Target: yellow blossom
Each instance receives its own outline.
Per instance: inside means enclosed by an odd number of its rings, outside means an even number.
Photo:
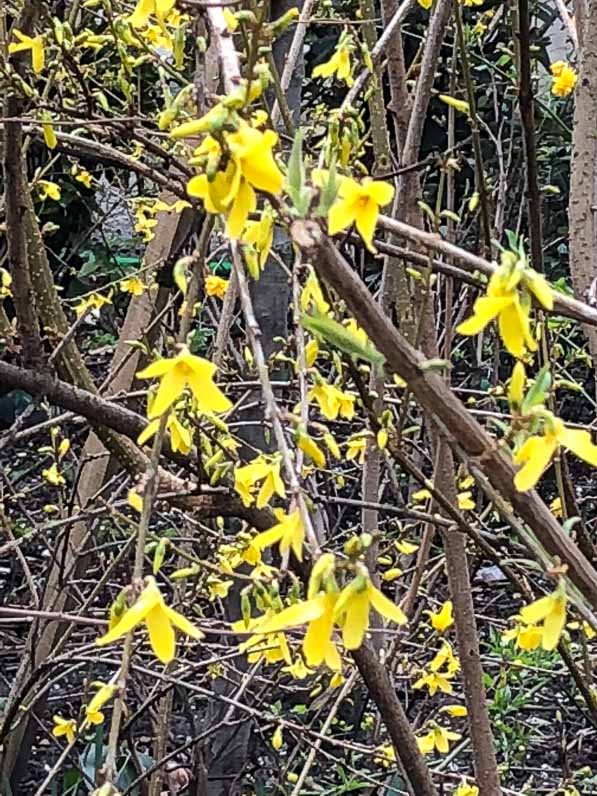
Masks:
[[[434,672],[434,671],[425,673],[414,683],[413,688],[418,689],[425,687],[428,689],[430,696],[433,696],[439,690],[445,693],[451,694],[453,691],[452,684],[448,681],[455,676],[453,674]]]
[[[454,622],[453,615],[453,604],[451,600],[444,602],[439,612],[435,613],[429,610],[423,612],[429,616],[432,627],[437,631],[441,633],[445,632],[448,628],[452,626]]]
[[[52,730],[52,736],[57,737],[66,736],[67,741],[70,745],[74,742],[77,730],[77,725],[75,719],[65,719],[59,715],[53,715],[54,726]]]
[[[249,220],[245,225],[240,241],[245,245],[243,249],[247,263],[248,270],[254,279],[258,279],[261,272],[265,266],[273,243],[274,229],[273,213],[269,205],[261,214],[259,220]]]
[[[444,640],[440,649],[429,664],[429,669],[433,672],[437,672],[446,664],[446,675],[450,677],[459,671],[460,667],[459,661],[454,654],[451,646],[448,642]]]
[[[218,276],[211,274],[205,278],[205,291],[207,296],[214,296],[220,299],[223,299],[229,286],[229,281]]]
[[[238,28],[239,24],[238,20],[235,15],[230,9],[225,7],[223,10],[223,15],[227,26],[229,31],[234,32]]]
[[[426,10],[430,9],[433,3],[433,0],[418,0],[419,5]]]
[[[111,293],[107,296],[103,296],[98,293],[94,293],[83,299],[74,307],[75,313],[78,319],[89,310],[94,310],[99,312],[104,306],[111,303]]]
[[[456,790],[453,792],[453,796],[479,796],[479,789],[476,785],[467,783],[463,778],[463,780]]]
[[[360,574],[347,585],[340,594],[334,608],[334,619],[342,621],[343,641],[346,649],[358,649],[369,626],[369,615],[371,608],[387,619],[398,624],[405,624],[407,619],[402,610],[373,585],[368,575]]]
[[[91,174],[86,170],[82,169],[75,165],[72,166],[71,173],[75,180],[80,182],[88,189],[92,188],[93,182],[93,178]]]
[[[143,507],[143,500],[139,493],[132,489],[128,491],[127,499],[127,503],[133,508],[141,514]]]
[[[507,393],[508,401],[513,410],[518,410],[523,402],[526,382],[526,374],[524,366],[521,361],[517,361],[513,369]]]
[[[312,670],[308,669],[301,655],[298,655],[293,663],[283,667],[282,671],[291,675],[295,679],[300,680],[305,679],[308,675],[312,674]]]
[[[147,627],[151,646],[156,656],[162,663],[166,664],[172,661],[175,655],[175,639],[174,626],[193,639],[203,639],[203,633],[190,622],[180,613],[167,606],[154,578],[148,577],[146,581],[146,585],[136,601],[122,616],[116,625],[103,636],[95,640],[97,645],[106,645],[125,635],[142,623]]]
[[[506,631],[502,635],[502,639],[504,643],[514,641],[517,647],[526,651],[531,651],[538,648],[542,641],[543,633],[542,628],[532,624],[517,624],[515,627]]]
[[[566,593],[562,583],[552,594],[545,596],[522,608],[520,612],[521,619],[525,624],[534,625],[542,623],[542,647],[546,650],[552,650],[557,646],[566,622],[566,606],[567,602]]]
[[[307,433],[303,430],[299,428],[296,433],[296,443],[298,448],[304,452],[316,468],[323,469],[326,465],[326,457],[324,452],[314,439]]]
[[[335,74],[339,80],[344,81],[348,87],[353,85],[352,69],[350,60],[351,48],[350,40],[345,36],[340,42],[331,58],[326,62],[315,67],[312,73],[312,77],[317,78],[326,78]]]
[[[170,434],[172,451],[176,452],[180,451],[184,455],[188,455],[192,447],[192,434],[186,427],[181,424],[175,412],[169,412],[166,428]],[[137,442],[140,446],[144,444],[157,433],[160,423],[160,419],[158,416],[148,424],[138,437]]]
[[[343,391],[337,387],[326,382],[321,381],[310,389],[307,396],[309,401],[315,400],[324,416],[329,420],[335,420],[340,416],[350,421],[354,417],[356,394]]]
[[[0,301],[5,298],[13,296],[12,295],[11,287],[12,283],[12,277],[9,271],[4,268],[0,267]]]
[[[562,516],[562,502],[560,497],[556,497],[550,502],[549,507],[554,517],[561,518]]]
[[[256,501],[257,508],[262,508],[268,504],[274,493],[284,498],[286,494],[285,486],[280,474],[280,458],[276,457],[269,459],[263,456],[258,456],[249,464],[236,468],[234,475],[234,488],[240,496],[245,506],[251,505],[254,501],[254,492],[257,482],[262,482]]]
[[[258,534],[253,540],[253,543],[260,551],[275,544],[279,544],[280,553],[284,556],[291,548],[299,561],[302,561],[302,548],[304,543],[305,531],[299,510],[295,509],[291,514],[278,513],[278,523],[271,528]]]
[[[276,195],[281,192],[284,178],[275,161],[272,151],[279,137],[271,130],[261,131],[242,124],[239,130],[226,136],[226,141],[230,154],[230,159],[225,171],[218,171],[213,180],[209,180],[205,173],[191,178],[187,186],[187,191],[190,196],[203,199],[206,211],[212,213],[225,213],[227,222],[226,230],[229,238],[236,239],[241,237],[250,213],[255,211],[257,204],[255,189]]]
[[[119,289],[123,292],[129,293],[135,296],[142,295],[145,289],[145,285],[139,277],[133,276],[122,280],[119,284]]]
[[[468,712],[466,707],[464,705],[454,704],[449,705],[441,706],[440,711],[442,712],[449,713],[447,714],[454,718],[459,718],[467,716]]]
[[[8,51],[11,54],[23,51],[31,50],[32,58],[32,67],[35,74],[40,74],[44,68],[45,62],[45,54],[43,38],[41,36],[31,37],[22,33],[21,31],[14,29],[14,34],[18,41],[9,44]]]
[[[458,508],[463,511],[471,510],[475,508],[475,502],[472,498],[472,491],[462,491],[457,496],[458,504]]]
[[[151,15],[155,15],[159,21],[163,23],[170,13],[175,5],[176,0],[138,0],[132,15],[128,18],[132,28],[140,28],[147,25]]]
[[[43,131],[44,139],[47,147],[52,150],[56,148],[57,144],[57,139],[53,125],[50,118],[45,118],[42,123],[42,127]]]
[[[116,685],[99,682],[93,684],[99,689],[85,708],[85,712],[86,720],[89,724],[96,725],[102,724],[105,718],[103,711],[101,709],[114,695],[117,689]]]
[[[360,436],[348,440],[346,444],[347,446],[347,452],[346,456],[347,460],[355,460],[360,464],[364,464],[367,446],[367,436]]]
[[[277,751],[282,747],[283,743],[283,735],[282,726],[278,725],[272,737],[271,743],[273,748]]]
[[[329,303],[325,300],[318,278],[311,268],[306,281],[301,293],[300,300],[300,308],[304,313],[313,308],[320,314],[324,315],[328,313],[330,308]]]
[[[384,571],[382,575],[382,579],[387,582],[391,582],[395,580],[400,577],[403,573],[400,568],[395,567]]]
[[[345,178],[341,181],[338,191],[338,198],[331,207],[328,216],[328,230],[330,235],[334,235],[354,224],[369,250],[375,252],[373,244],[373,237],[379,215],[380,208],[390,203],[394,195],[394,187],[388,183],[367,178],[360,183],[350,178]]]
[[[150,420],[160,416],[182,395],[187,386],[190,387],[201,413],[220,413],[228,411],[233,405],[213,381],[216,370],[216,366],[207,360],[193,355],[185,345],[173,359],[161,358],[136,374],[138,378],[147,379],[160,378],[160,387],[148,413]]]
[[[550,69],[552,76],[552,84],[551,91],[555,96],[562,97],[566,97],[573,92],[578,79],[577,72],[564,61],[558,61],[551,64]]]
[[[38,179],[35,184],[39,199],[42,201],[49,198],[55,201],[59,201],[61,197],[61,190],[60,186],[53,182],[46,180]]]
[[[529,436],[522,444],[515,454],[513,459],[514,463],[521,466],[514,478],[514,485],[519,492],[526,492],[535,486],[559,449],[563,447],[593,466],[597,468],[597,446],[592,442],[591,435],[588,431],[580,429],[568,429],[562,421],[546,410],[543,410],[543,434]]]
[[[414,553],[418,550],[419,544],[414,544],[406,540],[399,540],[394,542],[394,545],[399,552],[405,555],[410,555]]]
[[[527,349],[534,352],[537,348],[537,344],[531,333],[530,321],[531,301],[532,293],[542,306],[549,310],[553,309],[553,295],[551,289],[543,276],[527,266],[525,261],[505,256],[513,253],[505,252],[502,264],[492,275],[489,281],[486,294],[475,301],[473,315],[461,323],[456,330],[459,334],[470,336],[478,334],[493,320],[497,317],[500,336],[508,352],[518,359],[523,358]]]
[[[213,601],[218,598],[222,599],[226,598],[230,589],[233,584],[233,580],[222,580],[216,577],[210,577],[207,582],[209,600]]]
[[[254,633],[250,638],[239,645],[239,651],[247,653],[247,659],[249,663],[256,663],[262,659],[271,664],[283,661],[290,665],[292,661],[290,650],[284,632],[279,632],[266,635],[254,632],[264,617],[241,619],[232,623],[232,628],[236,633]],[[268,612],[265,617],[275,616],[274,612]]]
[[[374,758],[376,762],[380,762],[382,766],[386,768],[392,766],[396,761],[396,755],[395,750],[393,744],[381,745],[383,746],[378,747],[376,751],[383,756]]]
[[[60,486],[66,483],[64,478],[58,470],[57,464],[53,463],[49,468],[43,470],[42,473],[43,477],[51,484],[54,486]]]
[[[452,731],[438,725],[436,725],[422,736],[416,736],[417,742],[420,750],[423,755],[431,754],[435,749],[441,754],[447,754],[449,751],[450,742],[458,740],[462,737],[461,734]]]

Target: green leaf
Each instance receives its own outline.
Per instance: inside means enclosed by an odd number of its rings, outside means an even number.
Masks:
[[[345,327],[328,316],[320,314],[318,315],[302,315],[300,321],[302,326],[325,341],[333,345],[352,357],[365,360],[373,364],[381,365],[385,362],[385,358],[370,341],[363,342],[359,337]]]
[[[534,407],[544,403],[551,386],[551,374],[548,365],[544,365],[540,370],[522,402],[521,409],[522,414],[525,414]]]

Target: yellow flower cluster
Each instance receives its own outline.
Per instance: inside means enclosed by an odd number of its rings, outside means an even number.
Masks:
[[[551,64],[550,69],[552,76],[552,83],[551,92],[556,96],[564,98],[573,92],[579,77],[573,68],[563,61],[558,61]]]

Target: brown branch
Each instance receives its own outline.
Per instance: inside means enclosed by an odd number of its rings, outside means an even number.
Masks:
[[[547,507],[535,491],[523,493],[517,491],[513,483],[515,469],[511,461],[499,448],[498,444],[468,412],[439,375],[424,368],[424,357],[405,341],[373,300],[367,288],[337,251],[332,243],[315,223],[296,221],[292,227],[293,239],[309,256],[321,278],[330,284],[345,301],[350,311],[386,359],[388,369],[404,379],[422,407],[434,417],[449,440],[473,459],[497,491],[503,495],[534,532],[538,540],[549,553],[568,565],[570,577],[592,606],[597,608],[597,573],[575,544],[563,531]]]

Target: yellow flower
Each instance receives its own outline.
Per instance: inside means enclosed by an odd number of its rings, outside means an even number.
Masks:
[[[218,298],[223,299],[228,288],[229,281],[218,276],[211,274],[205,279],[205,291],[208,296],[215,296]]]
[[[430,696],[433,696],[439,690],[445,693],[451,694],[453,691],[452,685],[448,680],[455,675],[446,673],[444,674],[437,672],[427,672],[413,684],[413,688],[416,689],[427,687]]]
[[[325,300],[318,278],[312,269],[309,269],[309,274],[301,292],[300,301],[300,308],[304,313],[313,308],[320,314],[324,315],[328,313],[330,308],[329,303]]]
[[[35,187],[36,187],[39,199],[44,200],[49,198],[55,201],[59,201],[61,197],[61,190],[60,186],[53,182],[41,179],[36,181]]]
[[[396,761],[396,755],[395,750],[393,744],[386,744],[378,747],[376,751],[382,755],[382,757],[376,757],[374,762],[379,762],[384,767],[389,767],[393,765]]]
[[[517,623],[516,627],[506,631],[502,634],[502,639],[505,644],[510,641],[514,641],[517,647],[527,651],[531,651],[537,648],[542,643],[543,632],[541,628],[533,624],[526,625]]]
[[[367,445],[367,436],[359,436],[361,437],[356,437],[347,441],[347,449],[346,460],[355,460],[360,464],[364,464]]]
[[[78,166],[74,165],[72,166],[71,173],[75,180],[80,182],[88,189],[92,188],[93,178],[91,174],[85,169],[80,169]]]
[[[475,502],[472,498],[472,491],[462,491],[457,496],[458,504],[458,508],[464,511],[473,510],[475,507]]]
[[[229,31],[233,32],[239,27],[239,22],[234,13],[228,8],[223,8],[223,15],[226,22],[227,27]]]
[[[0,268],[0,300],[12,296],[11,286],[12,284],[12,277],[9,271],[1,267]]]
[[[597,446],[592,441],[590,433],[586,430],[568,429],[561,420],[544,410],[543,415],[545,421],[543,434],[528,437],[514,455],[513,460],[515,464],[522,465],[520,470],[515,474],[514,485],[518,491],[524,492],[534,487],[550,464],[559,447],[562,446],[593,466],[597,467]]]
[[[49,149],[55,149],[57,145],[57,140],[53,125],[50,119],[46,118],[42,123],[43,134],[46,145]]]
[[[123,292],[129,293],[136,296],[142,295],[145,289],[145,285],[139,277],[133,276],[122,280],[119,284],[119,289]]]
[[[172,450],[176,452],[180,451],[184,455],[188,455],[192,447],[192,434],[186,427],[181,424],[175,412],[171,412],[168,417],[166,428],[170,432]],[[148,424],[138,437],[137,442],[140,446],[144,444],[157,433],[160,423],[160,419],[158,416]]]
[[[313,438],[303,430],[299,428],[296,433],[296,443],[298,448],[304,452],[316,468],[321,469],[326,466],[326,457],[324,452]]]
[[[449,730],[438,725],[436,725],[424,735],[416,737],[419,748],[422,754],[425,755],[432,753],[435,749],[442,754],[447,754],[449,751],[450,741],[454,741],[459,740],[462,736],[458,733]]]
[[[562,502],[560,497],[556,497],[550,502],[549,507],[554,517],[558,518],[562,518]]]
[[[369,250],[375,252],[373,244],[373,236],[377,223],[380,207],[385,206],[392,201],[394,194],[394,187],[388,183],[365,178],[361,184],[350,178],[344,178],[340,184],[338,192],[338,199],[331,207],[328,216],[328,230],[330,235],[334,235],[355,223],[358,231]]]
[[[269,207],[263,211],[259,220],[249,220],[246,224],[241,237],[242,242],[245,244],[244,251],[249,271],[254,279],[258,278],[266,263],[273,243],[274,230],[273,213]]]
[[[174,626],[193,639],[202,639],[204,634],[181,614],[167,606],[154,578],[148,577],[146,581],[146,585],[135,603],[126,611],[116,625],[103,636],[95,640],[97,645],[105,645],[113,642],[120,637],[130,632],[137,626],[142,623],[146,625],[149,635],[150,644],[156,656],[162,663],[166,664],[172,661],[175,655],[175,639]]]
[[[454,791],[453,796],[479,796],[479,788],[475,785],[470,784],[463,780],[456,790]]]
[[[426,10],[430,9],[433,3],[433,0],[418,0],[419,5]]]
[[[448,628],[452,626],[454,622],[453,617],[453,604],[451,600],[444,602],[439,612],[435,613],[429,610],[423,612],[429,616],[432,627],[437,631],[441,633],[445,632]]]
[[[391,582],[395,580],[400,577],[403,573],[400,568],[395,567],[387,570],[382,574],[382,579],[387,582]]]
[[[49,468],[43,470],[42,473],[43,477],[51,484],[55,486],[60,486],[66,483],[64,478],[58,470],[57,464],[53,463]]]
[[[159,21],[163,23],[174,7],[176,0],[138,0],[138,1],[133,13],[128,20],[133,28],[140,28],[146,26],[151,15],[155,15]]]
[[[415,492],[412,496],[412,500],[416,502],[422,502],[431,499],[432,495],[429,489],[424,488]]]
[[[95,310],[99,312],[104,306],[111,303],[111,292],[107,297],[97,293],[92,294],[86,298],[81,300],[74,308],[77,318],[79,318],[89,310]]]
[[[129,506],[130,506],[138,512],[141,513],[143,508],[143,499],[136,490],[131,489],[128,493],[127,498],[127,502]]]
[[[234,487],[240,496],[245,506],[251,505],[255,499],[253,493],[259,480],[263,482],[257,497],[256,508],[262,508],[268,504],[274,493],[284,498],[286,494],[285,486],[280,474],[280,459],[276,457],[267,460],[264,456],[258,456],[249,464],[236,468],[234,475],[235,479]]]
[[[302,657],[298,655],[294,663],[282,667],[282,671],[290,674],[295,679],[300,680],[305,679],[308,675],[312,674],[312,670],[308,669]]]
[[[66,736],[68,744],[73,744],[77,730],[77,725],[75,719],[65,719],[59,715],[53,715],[54,726],[52,730],[52,736],[57,737]]]
[[[553,650],[557,645],[566,622],[566,606],[567,600],[563,583],[551,594],[541,598],[522,608],[520,612],[521,619],[524,623],[533,625],[542,623],[542,647],[546,650]]]
[[[275,544],[279,544],[280,553],[283,555],[291,548],[299,561],[302,561],[302,548],[304,543],[305,531],[299,510],[297,509],[291,513],[287,515],[282,512],[278,516],[279,522],[271,528],[258,534],[253,540],[253,543],[260,551]]]
[[[578,79],[578,75],[573,68],[563,61],[558,61],[551,64],[550,69],[553,77],[551,91],[555,96],[562,97],[566,97],[573,92]]]
[[[419,545],[411,543],[405,540],[394,541],[394,545],[399,552],[405,555],[410,555],[414,553],[418,550]]]
[[[136,374],[138,378],[147,379],[160,378],[160,387],[148,413],[150,420],[160,416],[182,395],[187,386],[190,387],[201,413],[220,413],[228,411],[233,405],[213,381],[216,366],[207,360],[193,355],[186,346],[173,358],[169,359],[161,358]]]
[[[513,369],[507,393],[508,401],[512,409],[515,410],[519,409],[524,398],[524,393],[526,382],[526,374],[524,366],[519,360],[515,365]]]
[[[40,74],[44,67],[45,63],[45,55],[43,39],[40,35],[33,38],[24,34],[15,28],[14,35],[20,41],[9,44],[8,50],[10,54],[30,50],[32,55],[32,67],[35,74]]]
[[[308,391],[308,401],[314,400],[316,401],[323,415],[329,420],[335,420],[340,416],[348,420],[352,419],[355,413],[355,409],[354,405],[356,397],[353,393],[345,392],[333,385],[323,382],[319,382]]]
[[[222,580],[216,577],[210,577],[207,582],[209,594],[208,596],[210,601],[213,601],[218,598],[222,599],[226,598],[230,589],[233,584],[233,580]]]
[[[518,359],[523,358],[526,350],[533,351],[537,350],[537,344],[530,332],[531,293],[542,306],[549,310],[553,309],[553,293],[544,277],[526,266],[526,262],[513,257],[511,252],[504,252],[502,265],[492,274],[488,284],[486,295],[478,298],[475,302],[472,316],[461,323],[456,330],[459,334],[470,336],[478,334],[493,320],[497,317],[500,336],[508,352]]]
[[[447,713],[452,717],[456,718],[463,717],[467,716],[468,712],[466,706],[457,704],[450,705],[446,705],[441,707],[439,711]]]
[[[98,687],[98,691],[91,700],[89,704],[85,707],[85,713],[87,722],[93,725],[98,725],[104,722],[105,716],[101,709],[114,695],[116,691],[116,686],[100,682],[93,684]]]
[[[338,46],[330,59],[326,62],[315,67],[312,73],[313,78],[321,77],[326,78],[335,74],[339,80],[344,81],[348,87],[353,86],[352,69],[350,59],[351,50],[350,39],[344,38]]]
[[[262,659],[271,664],[283,661],[290,665],[292,661],[290,650],[284,632],[278,632],[265,635],[257,633],[239,645],[239,651],[248,653],[247,657],[248,663],[256,663]],[[246,621],[242,619],[233,622],[231,626],[234,631],[240,633],[253,632],[262,620],[275,615],[269,611],[264,617],[250,618]]]
[[[275,730],[271,740],[272,747],[277,751],[282,747],[283,743],[283,734],[282,727],[278,725]]]
[[[272,150],[278,139],[277,134],[270,130],[262,132],[243,124],[238,131],[227,135],[226,141],[230,154],[230,160],[225,172],[218,171],[211,182],[205,173],[192,178],[186,187],[189,195],[203,200],[207,213],[225,213],[227,221],[226,231],[231,239],[240,239],[249,215],[255,211],[257,203],[255,189],[277,195],[281,192],[284,178],[275,161]]]
[[[372,607],[382,616],[398,624],[405,624],[407,619],[402,610],[373,585],[368,575],[360,574],[343,589],[339,596],[334,609],[334,619],[342,621],[343,640],[345,648],[350,650],[359,648],[369,625],[369,613]]]
[[[444,640],[440,649],[429,664],[429,668],[432,672],[436,672],[440,670],[442,666],[446,665],[446,676],[450,677],[460,670],[460,666],[459,661],[454,654],[451,646],[448,642]]]

